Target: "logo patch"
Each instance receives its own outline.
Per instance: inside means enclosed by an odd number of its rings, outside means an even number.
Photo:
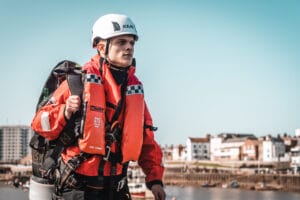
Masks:
[[[94,126],[95,128],[99,128],[100,127],[102,123],[101,122],[101,118],[99,117],[94,117]]]
[[[124,24],[123,27],[124,29],[128,28],[126,29],[134,29],[135,31],[135,26],[132,24]]]
[[[112,22],[114,30],[115,31],[120,31],[121,29],[120,25],[116,22]]]
[[[90,108],[91,111],[100,112],[104,112],[104,108],[97,106],[91,105]]]

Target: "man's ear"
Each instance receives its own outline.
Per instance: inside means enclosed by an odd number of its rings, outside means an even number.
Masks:
[[[96,46],[98,52],[100,52],[100,55],[104,55],[105,53],[105,43],[101,42],[99,42]]]

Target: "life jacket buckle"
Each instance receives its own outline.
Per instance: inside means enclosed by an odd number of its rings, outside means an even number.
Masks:
[[[125,186],[127,178],[127,176],[124,177],[118,182],[116,190],[118,192]]]
[[[103,160],[108,161],[110,156],[111,151],[111,147],[110,146],[106,146],[106,154],[104,158],[103,156]]]
[[[116,138],[114,133],[107,133],[105,138],[108,145],[110,145],[117,140],[116,139]]]

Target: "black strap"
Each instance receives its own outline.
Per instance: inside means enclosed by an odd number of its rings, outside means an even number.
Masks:
[[[55,193],[54,196],[62,196],[63,191],[65,186],[68,185],[70,185],[75,186],[78,181],[72,176],[77,168],[85,161],[90,158],[92,157],[92,155],[87,153],[81,152],[79,155],[75,156],[67,162],[64,166],[64,168],[61,173],[56,183]],[[81,185],[79,184],[80,186],[77,187],[81,187]]]
[[[144,129],[148,129],[147,128],[152,131],[157,131],[158,128],[151,125],[144,124]]]
[[[75,131],[76,126],[75,121],[79,118],[81,118],[81,114],[78,110],[77,112],[72,114],[70,119],[68,121],[63,131],[58,139],[58,142],[54,149],[54,154],[51,156],[54,160],[55,158],[57,159],[67,143],[73,142],[74,139],[75,141],[75,138],[66,138],[71,135],[73,135],[68,133]],[[67,76],[67,80],[69,88],[71,92],[71,95],[79,95],[81,98],[83,91],[83,87],[82,74],[79,72],[76,73],[75,69],[73,74],[68,74]],[[74,135],[79,136],[77,132],[76,134]],[[68,140],[72,140],[72,141],[68,141]]]
[[[125,94],[127,86],[127,79],[125,79],[125,80],[121,87],[121,98],[115,110],[115,112],[112,118],[110,124],[111,122],[111,124],[117,120],[120,115],[123,108],[123,107],[125,100]]]
[[[81,97],[83,92],[84,85],[83,84],[82,77],[82,73],[78,72],[79,73],[74,72],[73,74],[68,74],[67,77],[68,85],[70,89],[72,95],[77,95]]]
[[[109,48],[110,44],[110,39],[107,39],[105,51],[105,59],[109,58],[108,57]]]

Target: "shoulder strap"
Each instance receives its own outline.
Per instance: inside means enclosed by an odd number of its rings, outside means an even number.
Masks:
[[[115,112],[111,120],[112,125],[119,117],[123,108],[124,103],[125,99],[125,95],[127,86],[127,77],[124,82],[123,84],[122,82],[121,91],[121,99],[115,110]]]
[[[68,85],[70,89],[72,95],[75,95],[82,96],[83,90],[83,86],[82,73],[75,73],[67,75],[67,79]]]

